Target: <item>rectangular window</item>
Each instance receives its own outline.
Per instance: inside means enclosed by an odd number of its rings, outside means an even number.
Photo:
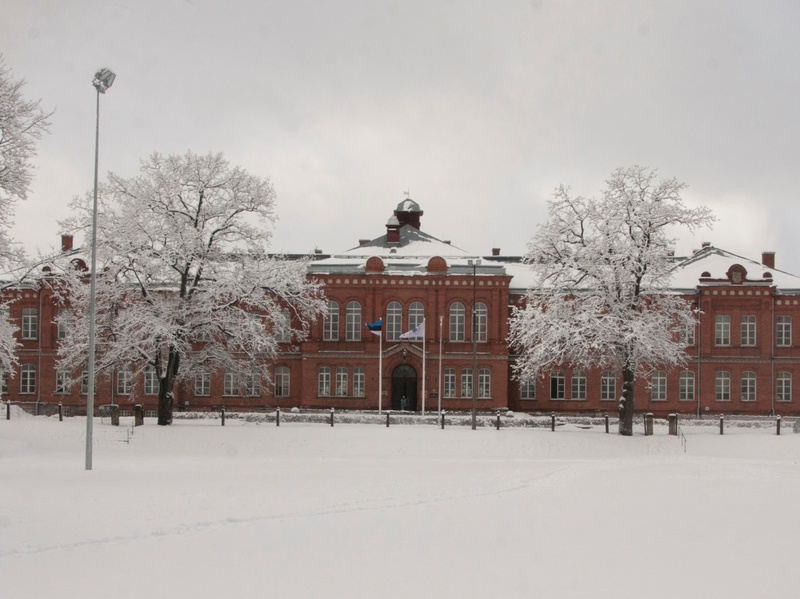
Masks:
[[[88,395],[89,383],[89,375],[88,370],[83,370],[81,376],[81,380],[80,393],[83,395]],[[94,390],[96,393],[96,378],[95,381],[95,386]]]
[[[686,370],[681,372],[679,382],[679,401],[694,401],[695,397],[695,372]]]
[[[715,397],[716,401],[730,401],[730,373],[726,371],[720,371],[716,373],[715,384]]]
[[[565,376],[563,371],[552,371],[550,374],[550,399],[559,400],[565,399]]]
[[[56,372],[55,391],[56,394],[70,394],[70,372],[59,368]]]
[[[472,397],[473,383],[473,373],[471,368],[469,369],[462,369],[461,374],[461,397]]]
[[[756,401],[756,388],[757,380],[755,372],[748,371],[741,374],[741,401],[746,402],[752,402]]]
[[[573,371],[571,379],[571,399],[576,400],[586,400],[586,371]]]
[[[259,372],[249,372],[245,374],[245,393],[247,397],[259,397],[261,394],[261,377]]]
[[[195,373],[194,396],[210,396],[210,372],[206,371]]]
[[[616,398],[616,376],[614,372],[608,371],[603,371],[601,375],[601,401],[614,401]]]
[[[59,309],[57,319],[57,335],[58,339],[65,339],[73,326],[73,311],[69,309]]]
[[[318,371],[318,396],[331,396],[331,375],[329,367],[320,367]]]
[[[680,337],[683,344],[687,346],[691,346],[695,345],[695,333],[696,327],[695,323],[683,326],[680,333]]]
[[[730,316],[726,315],[717,315],[715,318],[715,346],[730,346]]]
[[[756,316],[741,316],[741,345],[750,347],[756,345]]]
[[[34,365],[30,364],[23,364],[20,368],[20,394],[32,394],[36,392],[36,369]]]
[[[777,375],[776,385],[777,401],[784,402],[788,402],[792,401],[792,374],[789,372],[779,372]]]
[[[286,310],[281,310],[279,314],[277,315],[275,325],[275,331],[276,341],[280,343],[287,343],[291,341],[291,320],[290,313]]]
[[[535,379],[532,380],[522,381],[520,384],[520,400],[536,400],[536,383]]]
[[[667,399],[666,392],[666,371],[655,371],[651,376],[651,401],[664,401]]]
[[[455,369],[451,368],[446,368],[444,372],[444,387],[443,394],[445,398],[452,398],[456,397],[456,373]]]
[[[132,392],[132,372],[130,368],[122,368],[117,371],[116,382],[116,393],[119,395],[130,395]]]
[[[238,378],[236,374],[232,372],[224,372],[223,391],[223,396],[235,396],[239,395],[239,389]]]
[[[348,395],[348,369],[345,367],[336,367],[336,396],[342,397]]]
[[[275,389],[274,393],[276,397],[290,397],[290,369],[287,367],[277,367],[275,370]]]
[[[26,308],[22,310],[22,320],[21,335],[22,339],[37,339],[38,317],[38,313],[36,308]]]
[[[355,367],[353,373],[353,395],[356,397],[365,397],[365,369],[362,367]]]
[[[479,369],[479,378],[478,397],[486,399],[491,397],[491,374],[490,369]]]
[[[792,316],[777,316],[776,324],[777,330],[776,345],[782,347],[790,347],[792,344]]]
[[[155,369],[152,365],[148,365],[144,372],[144,395],[158,395],[159,389],[159,383]]]

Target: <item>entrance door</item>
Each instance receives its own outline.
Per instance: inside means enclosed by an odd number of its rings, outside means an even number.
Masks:
[[[395,411],[404,409],[410,411],[416,411],[417,407],[417,377],[416,370],[408,364],[401,364],[396,367],[392,374],[392,386],[391,409]]]

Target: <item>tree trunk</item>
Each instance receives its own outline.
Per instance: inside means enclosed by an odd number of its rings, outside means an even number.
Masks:
[[[619,419],[619,434],[625,436],[632,436],[633,432],[634,400],[634,371],[628,367],[624,367],[622,373],[623,383],[622,398],[620,402]]]
[[[165,426],[171,425],[173,421],[174,395],[173,389],[178,371],[179,361],[179,354],[174,348],[170,348],[168,354],[167,363],[163,378],[159,378],[159,382],[158,425]]]

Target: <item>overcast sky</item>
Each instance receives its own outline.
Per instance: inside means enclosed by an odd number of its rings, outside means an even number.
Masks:
[[[16,235],[29,249],[56,246],[69,199],[92,188],[94,162],[95,92],[90,81],[101,66],[115,70],[118,79],[101,101],[100,171],[132,176],[149,153],[219,152],[254,175],[270,177],[278,194],[278,219],[272,250],[339,252],[385,232],[385,223],[407,191],[423,208],[422,229],[474,253],[487,254],[496,246],[505,254],[521,254],[545,215],[546,201],[560,182],[583,195],[596,195],[613,169],[639,163],[688,183],[687,204],[709,204],[719,219],[714,229],[683,237],[676,250],[684,255],[704,241],[757,260],[764,250],[777,251],[776,267],[800,274],[800,34],[800,3],[795,0],[470,1],[414,0],[387,2],[364,0],[219,1],[207,0],[9,0],[0,19],[0,51],[16,77],[27,79],[25,94],[56,110],[50,134],[40,142],[36,178],[30,199],[18,209]]]

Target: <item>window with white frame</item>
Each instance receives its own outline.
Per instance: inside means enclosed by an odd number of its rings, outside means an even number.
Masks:
[[[245,393],[247,397],[259,397],[261,394],[261,376],[259,372],[250,371],[245,374]]]
[[[56,369],[55,391],[54,389],[55,394],[70,394],[70,374],[71,374],[68,370],[60,369]]]
[[[757,381],[756,373],[752,371],[746,371],[741,373],[741,401],[746,402],[752,402],[756,401]]]
[[[425,318],[424,311],[424,307],[421,302],[415,301],[410,304],[408,314],[409,321],[408,325],[408,329],[411,330],[421,325]]]
[[[486,399],[491,397],[491,374],[490,369],[486,368],[478,370],[479,378],[478,397]]]
[[[361,341],[362,317],[362,313],[361,304],[356,301],[349,301],[346,306],[346,341]]]
[[[576,400],[586,400],[586,372],[581,370],[577,370],[572,372],[571,381],[571,399]]]
[[[460,302],[454,302],[450,305],[449,314],[449,340],[455,342],[460,342],[465,340],[465,311],[464,304]]]
[[[159,383],[155,367],[148,365],[144,371],[144,395],[158,395],[159,389]]]
[[[89,383],[89,374],[88,369],[82,370],[81,376],[80,393],[83,395],[88,395]],[[96,379],[95,377],[94,386],[94,391],[96,395]]]
[[[319,367],[318,372],[318,396],[331,396],[331,373],[329,367]]]
[[[784,371],[782,372],[778,372],[776,382],[776,400],[782,402],[788,402],[792,401],[792,373]]]
[[[730,346],[730,315],[717,315],[715,318],[715,346]]]
[[[400,303],[396,301],[391,301],[387,307],[387,340],[392,341],[396,341],[400,339],[400,335],[403,333],[402,326],[402,308]]]
[[[274,393],[275,397],[290,397],[290,367],[280,366],[275,368],[274,381]]]
[[[289,311],[282,308],[276,318],[275,327],[275,333],[276,341],[280,343],[287,343],[291,341],[291,316]]]
[[[116,395],[130,395],[132,392],[132,371],[130,367],[122,367],[116,371]]]
[[[21,338],[29,340],[33,339],[37,339],[38,315],[38,312],[36,308],[24,308],[22,311],[22,315]]]
[[[223,396],[236,396],[240,393],[238,376],[236,373],[229,371],[224,372],[223,385]]]
[[[362,367],[355,367],[353,371],[353,396],[358,397],[365,397],[365,369]]]
[[[337,302],[333,301],[328,301],[325,315],[323,321],[323,341],[338,341],[339,335],[339,306]]]
[[[693,371],[685,370],[680,373],[679,382],[679,401],[694,401],[695,397],[695,374]]]
[[[615,373],[611,371],[603,371],[601,374],[601,401],[614,401],[616,398],[616,388],[617,378]]]
[[[724,371],[717,371],[715,378],[715,397],[716,401],[730,401],[730,372]]]
[[[471,368],[466,369],[462,369],[461,374],[461,397],[472,397],[473,383],[473,372]]]
[[[194,390],[194,396],[210,396],[210,372],[204,370],[200,372],[195,373]]]
[[[478,342],[487,342],[487,324],[488,312],[486,304],[478,302],[474,305],[473,330],[474,340]]]
[[[652,373],[650,382],[651,390],[651,401],[664,401],[667,399],[666,390],[666,371],[657,370]]]
[[[65,339],[73,327],[74,325],[73,311],[70,309],[59,309],[57,319],[57,335],[58,339]]]
[[[554,400],[560,400],[565,399],[565,375],[563,371],[551,371],[550,376],[550,398]]]
[[[520,400],[536,400],[536,379],[529,379],[531,380],[520,381]]]
[[[741,317],[741,345],[744,346],[751,347],[756,345],[756,317],[753,315],[746,315]]]
[[[445,398],[452,398],[456,397],[456,370],[453,368],[446,368],[444,372],[444,385],[443,394]]]
[[[776,345],[780,347],[790,347],[792,344],[792,316],[781,315],[783,316],[777,316],[776,321]]]
[[[696,324],[694,323],[683,325],[680,331],[680,338],[682,343],[687,346],[691,346],[695,345],[695,338]]]
[[[23,364],[20,368],[20,394],[32,394],[36,392],[36,367],[31,364]]]
[[[336,367],[336,381],[335,394],[340,397],[348,395],[348,369],[345,367]]]

